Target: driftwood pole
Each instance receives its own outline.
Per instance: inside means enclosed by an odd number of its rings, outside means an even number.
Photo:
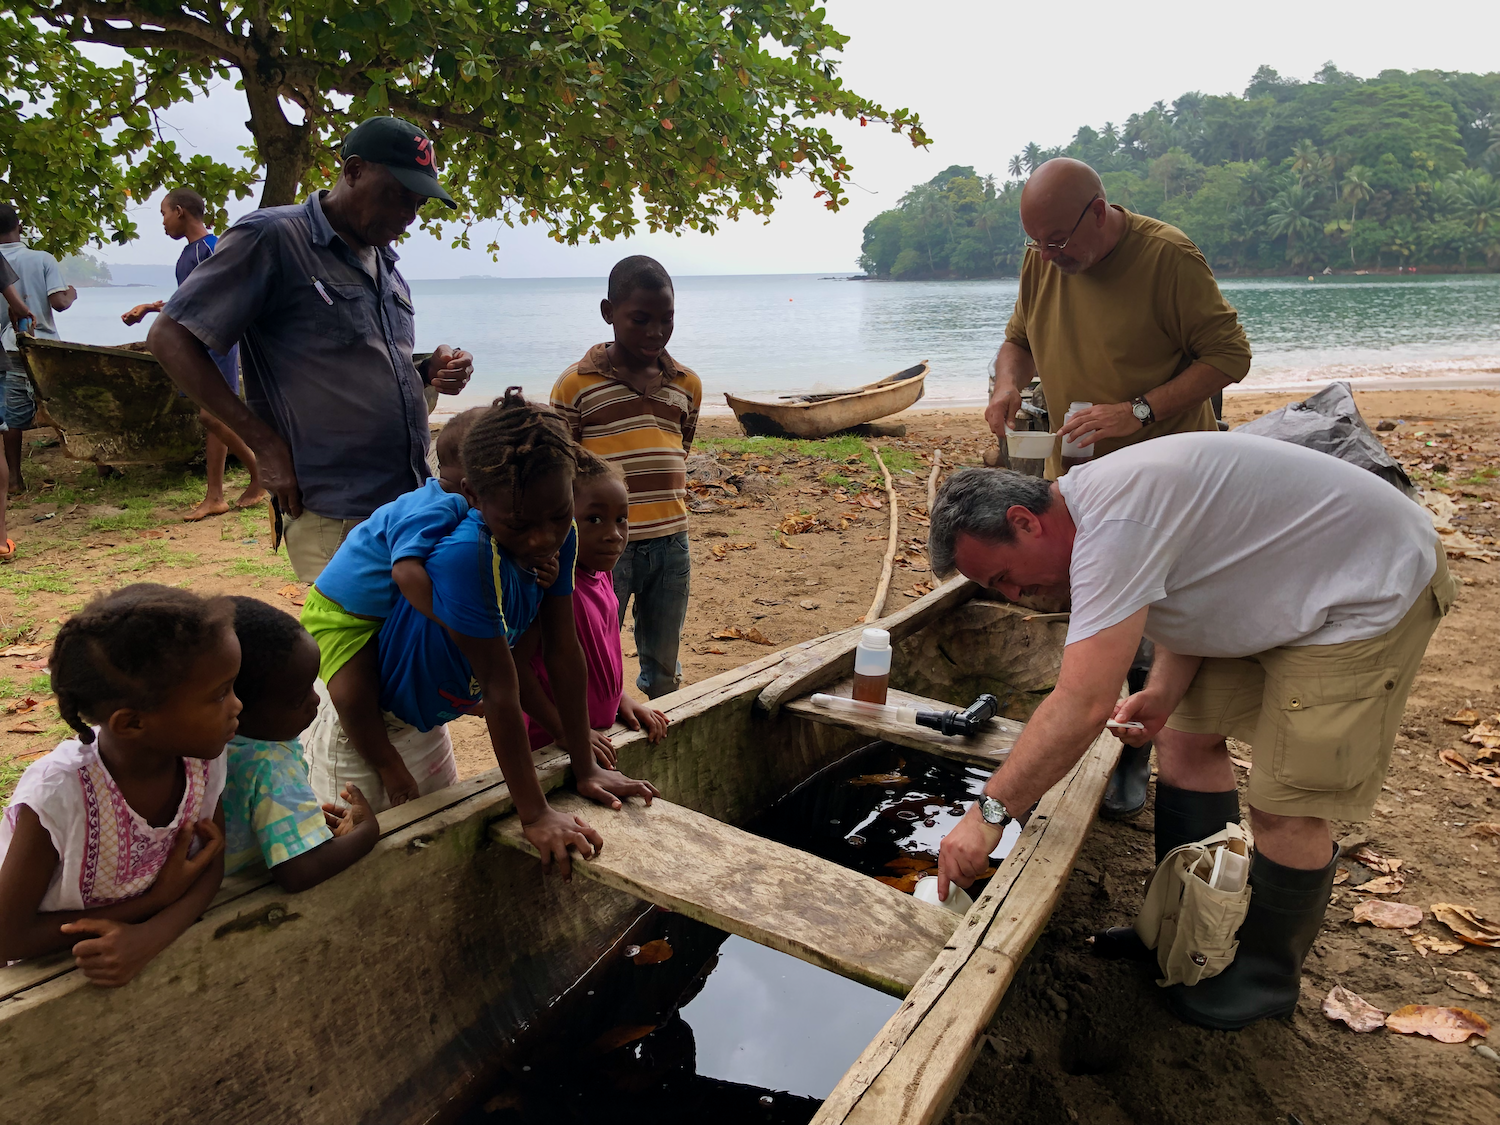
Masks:
[[[927,484],[928,512],[929,519],[935,504],[938,481],[941,469],[941,450],[935,448],[932,459],[932,467]]]
[[[875,445],[870,444],[869,448],[874,453],[878,466],[883,474],[890,512],[890,522],[889,539],[879,582],[872,604],[864,619],[867,624],[879,619],[883,614],[884,605],[888,594],[899,536],[899,526],[898,503],[891,475]]]

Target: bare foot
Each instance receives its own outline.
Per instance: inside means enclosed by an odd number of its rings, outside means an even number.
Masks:
[[[265,489],[257,487],[252,489],[248,489],[239,497],[235,504],[236,508],[245,509],[256,507],[264,503],[268,494]]]
[[[230,511],[229,505],[222,499],[211,501],[206,498],[190,512],[182,518],[184,522],[195,522],[200,521],[210,516],[224,514]]]

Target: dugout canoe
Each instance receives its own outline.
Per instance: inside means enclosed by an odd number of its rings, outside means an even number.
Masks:
[[[746,435],[815,439],[893,415],[910,407],[922,397],[929,364],[925,361],[877,381],[851,390],[785,397],[784,401],[767,402],[740,398],[726,393],[725,399]]]
[[[143,464],[189,464],[203,457],[205,434],[195,403],[180,394],[154,356],[143,348],[104,347],[21,336],[18,345],[38,398],[38,425],[51,425],[59,431],[65,452],[71,457],[117,468]]]
[[[997,719],[988,733],[959,745],[932,732],[852,726],[812,709],[805,696],[848,680],[861,625],[771,654],[657,700],[672,720],[668,736],[655,748],[630,732],[618,735],[622,770],[654,780],[664,796],[649,809],[587,810],[610,846],[566,883],[543,877],[539,863],[520,847],[511,798],[496,770],[381,814],[382,840],[370,856],[320,887],[288,896],[264,878],[230,878],[206,915],[123,990],[93,989],[62,955],[0,968],[0,1122],[164,1121],[190,1117],[217,1122],[421,1122],[464,1100],[500,1049],[600,959],[621,956],[621,937],[655,902],[907,997],[823,1105],[817,1123],[937,1121],[962,1082],[1001,998],[1056,903],[1094,814],[1120,745],[1106,733],[1045,799],[975,906],[961,920],[864,876],[738,830],[803,780],[876,737],[989,763],[1003,759],[1020,723]],[[895,684],[916,695],[966,704],[976,682],[1021,703],[1020,714],[1055,683],[1065,627],[975,596],[978,588],[959,578],[883,620],[897,644]],[[548,747],[535,756],[544,787],[555,791],[567,780],[567,758]],[[840,908],[809,917],[787,903],[804,901],[810,879]],[[749,849],[758,861],[725,870],[719,857]]]

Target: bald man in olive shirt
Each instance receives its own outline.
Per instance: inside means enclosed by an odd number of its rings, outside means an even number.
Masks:
[[[1164,434],[1218,429],[1210,399],[1249,372],[1250,347],[1233,308],[1225,300],[1203,255],[1181,230],[1109,204],[1099,175],[1083,162],[1059,157],[1040,166],[1023,188],[1020,219],[1029,237],[1018,298],[995,364],[995,385],[985,418],[1001,440],[1020,408],[1021,390],[1039,376],[1049,409],[1050,429],[1083,444],[1094,443],[1094,457]],[[1126,748],[1100,808],[1109,817],[1130,816],[1144,806],[1149,775],[1150,746]],[[1140,691],[1150,654],[1144,649],[1131,673],[1131,690]],[[1063,416],[1073,401],[1094,404],[1063,425]],[[1057,450],[1048,459],[1048,477],[1063,473]]]

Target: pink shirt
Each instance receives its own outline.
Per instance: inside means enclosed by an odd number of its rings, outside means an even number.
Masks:
[[[588,677],[587,698],[590,728],[607,729],[615,723],[623,691],[623,657],[620,636],[619,609],[611,572],[590,572],[580,567],[576,571],[573,598],[576,630],[584,653]],[[554,737],[528,715],[528,731],[532,750],[554,742]],[[532,667],[546,693],[555,701],[544,664],[542,652],[533,656]]]

